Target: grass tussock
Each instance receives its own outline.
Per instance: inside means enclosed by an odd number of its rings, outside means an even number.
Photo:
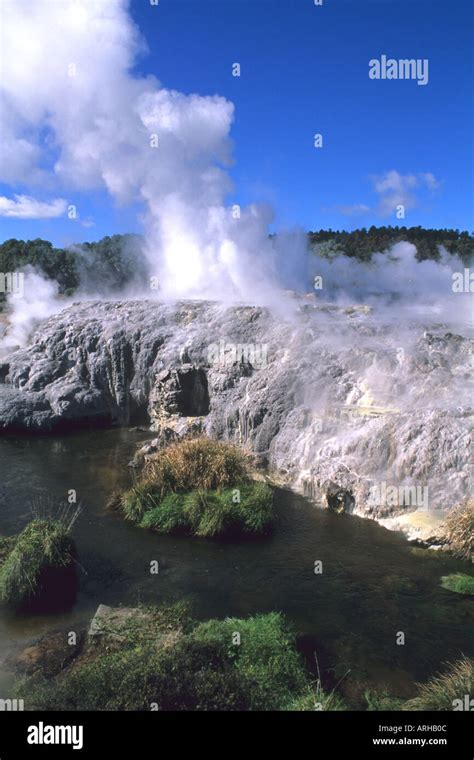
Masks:
[[[233,446],[206,439],[195,439],[172,444],[147,463],[137,483],[122,495],[119,502],[119,508],[125,518],[143,527],[162,533],[185,534],[211,538],[227,536],[265,534],[271,525],[273,506],[272,490],[264,483],[250,481],[247,457]]]
[[[344,711],[348,709],[342,699],[334,692],[327,692],[323,690],[320,682],[316,681],[315,685],[310,685],[299,695],[289,702],[285,709],[288,711],[304,712],[337,711]]]
[[[451,552],[459,558],[469,561],[473,559],[474,555],[474,499],[470,499],[461,504],[449,513],[446,520],[446,536]]]
[[[464,700],[465,695],[472,695],[474,684],[474,660],[464,657],[458,661],[449,665],[445,673],[436,676],[426,683],[419,685],[419,691],[418,696],[404,703],[402,709],[417,711],[453,711],[458,704],[457,700]]]
[[[306,703],[310,682],[301,657],[296,649],[294,635],[279,612],[245,618],[232,618],[199,623],[179,617],[180,635],[171,646],[156,646],[161,634],[170,628],[165,616],[137,630],[120,651],[102,654],[84,664],[77,663],[51,681],[35,677],[18,682],[16,696],[28,695],[28,701],[33,709],[167,711],[176,710],[199,711],[224,710],[286,710],[288,706]]]
[[[170,493],[159,502],[157,495],[146,494],[143,504],[140,493],[137,497],[136,490],[126,495],[127,514],[141,514],[140,527],[151,529],[161,533],[182,533],[209,538],[240,535],[264,535],[269,529],[272,521],[273,503],[272,489],[263,483],[244,484],[238,489],[230,489],[219,491],[194,491],[184,494]]]
[[[9,604],[17,606],[39,596],[45,591],[54,570],[63,569],[73,564],[75,553],[74,544],[68,533],[67,527],[59,520],[35,519],[16,537],[10,550],[6,555],[0,568],[0,599]]]

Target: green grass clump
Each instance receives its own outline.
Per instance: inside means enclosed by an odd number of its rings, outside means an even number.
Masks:
[[[474,595],[474,577],[461,573],[457,573],[441,577],[441,586],[446,589],[457,593],[469,595]]]
[[[157,652],[151,648],[127,649],[105,655],[72,670],[63,678],[56,678],[54,685],[43,679],[34,683],[30,680],[20,683],[17,688],[17,694],[28,694],[29,704],[40,710],[145,711],[156,709],[163,711],[176,711],[245,710],[249,707],[243,684],[223,651],[190,640],[181,640],[171,648]]]
[[[288,711],[304,712],[309,711],[344,711],[348,709],[339,696],[332,692],[328,693],[323,690],[319,681],[317,681],[314,687],[310,685],[299,695],[288,703],[285,709]]]
[[[171,608],[163,613],[159,610],[147,617],[139,616],[132,636],[127,637],[120,650],[97,654],[94,659],[80,660],[51,680],[35,676],[19,681],[15,693],[20,698],[27,694],[31,709],[52,710],[158,710],[162,711],[269,710],[308,709],[310,682],[301,657],[297,651],[294,636],[279,613],[263,614],[244,619],[235,618],[198,623],[184,617],[181,607],[174,615]],[[326,709],[341,709],[339,700],[326,697]],[[173,627],[171,634],[179,632],[171,644],[166,645],[166,634],[170,635],[170,620]]]
[[[119,509],[126,518],[144,527],[163,533],[186,533],[199,536],[210,537],[239,534],[263,534],[270,527],[272,512],[272,490],[263,483],[252,483],[248,476],[249,471],[247,457],[233,446],[208,439],[194,439],[172,444],[148,461],[137,483],[124,493],[118,500]]]
[[[273,513],[273,493],[271,488],[266,483],[258,482],[248,486],[241,487],[241,501],[239,505],[239,513],[247,531],[253,534],[263,534],[267,531],[272,521]]]
[[[0,600],[18,606],[40,596],[46,590],[55,570],[64,569],[72,564],[75,554],[74,544],[63,524],[59,521],[40,519],[35,519],[16,537],[13,547],[4,560],[0,570]]]
[[[227,655],[234,664],[236,670],[249,686],[249,705],[251,710],[263,710],[282,709],[290,700],[292,696],[296,697],[308,684],[307,676],[300,656],[296,649],[294,635],[286,624],[282,615],[278,613],[256,615],[247,619],[229,618],[223,621],[213,620],[200,624],[191,635],[199,642],[226,649]]]
[[[153,510],[159,502],[159,498],[155,496],[156,491],[152,484],[147,483],[139,484],[133,486],[120,497],[119,507],[125,518],[133,522],[140,522],[143,518],[146,512]]]
[[[271,488],[264,483],[248,483],[237,489],[230,489],[219,491],[205,491],[199,490],[188,493],[170,493],[160,500],[158,494],[147,493],[146,500],[140,502],[143,510],[136,507],[127,509],[127,515],[136,514],[140,516],[139,526],[163,533],[183,533],[208,538],[243,535],[261,535],[267,532],[271,525],[273,506],[273,497]],[[135,489],[133,494],[126,492],[127,505],[137,497]]]
[[[189,522],[189,528],[193,535],[210,538],[229,535],[237,531],[241,528],[238,513],[230,497],[226,499],[226,494],[215,491],[207,492],[193,492],[185,497],[184,504],[184,510]]]
[[[426,683],[419,685],[419,691],[418,696],[404,703],[401,709],[417,711],[453,711],[457,700],[462,700],[465,695],[471,695],[474,687],[474,660],[464,657],[458,661],[449,665],[445,673],[436,676]]]
[[[188,527],[188,522],[183,510],[183,496],[174,493],[166,495],[160,504],[155,503],[151,510],[145,512],[139,526],[154,530],[161,533],[176,533],[186,531]]]
[[[237,488],[210,492],[196,491],[186,495],[183,502],[184,510],[189,522],[190,531],[198,536],[211,537],[236,534],[263,535],[268,531],[271,525],[273,516],[273,495],[272,490],[267,484],[257,482],[244,484]]]

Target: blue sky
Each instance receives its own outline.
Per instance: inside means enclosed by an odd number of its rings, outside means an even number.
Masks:
[[[139,56],[134,71],[138,76],[155,75],[163,86],[187,93],[223,95],[236,105],[231,135],[234,142],[234,163],[230,171],[234,187],[228,203],[269,202],[275,209],[275,229],[286,227],[349,229],[385,224],[473,229],[473,126],[472,1],[464,0],[325,0],[320,8],[311,0],[159,0],[158,6],[151,6],[148,0],[132,0],[130,10],[150,50]],[[118,207],[105,191],[69,193],[63,189],[58,193],[82,208],[82,219],[91,218],[93,227],[72,226],[63,216],[53,219],[0,218],[0,239],[45,237],[58,244],[97,239],[107,234],[141,231],[139,205]],[[370,80],[367,62],[384,54],[392,58],[429,59],[429,81],[425,87],[414,81]],[[409,194],[405,220],[398,220],[384,202],[395,193]],[[27,182],[11,185],[0,184],[0,196],[31,192]],[[314,133],[323,134],[323,148],[313,147]],[[232,77],[232,63],[241,64],[241,77]]]

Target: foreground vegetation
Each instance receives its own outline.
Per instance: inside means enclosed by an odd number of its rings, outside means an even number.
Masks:
[[[118,651],[89,648],[82,659],[51,681],[37,676],[21,681],[15,692],[25,699],[29,709],[56,710],[207,710],[274,710],[295,709],[300,700],[314,709],[325,709],[311,701],[311,679],[296,648],[294,635],[280,614],[272,613],[241,619],[212,620],[202,623],[192,621],[182,604],[169,608],[147,613],[147,622],[129,623],[127,637]],[[320,688],[314,694],[324,695]],[[171,638],[170,627],[175,634]]]
[[[75,547],[67,528],[61,520],[34,519],[18,536],[0,540],[0,600],[16,607],[40,601],[51,595],[59,603],[67,597],[75,587]]]
[[[272,518],[272,491],[265,483],[243,485],[240,489],[216,491],[194,491],[187,494],[169,494],[144,514],[139,526],[163,533],[178,533],[182,532],[202,537],[230,536],[242,534],[260,535],[266,533],[270,527]],[[135,489],[133,498],[137,498],[137,489]],[[148,494],[148,498],[153,501],[153,495]]]
[[[337,691],[342,680],[331,690],[324,688],[319,672],[311,673],[298,649],[295,634],[280,613],[259,614],[246,618],[213,619],[203,622],[195,621],[184,603],[155,608],[140,607],[132,610],[117,610],[99,625],[100,635],[88,636],[66,668],[61,657],[54,672],[37,672],[18,681],[15,688],[15,697],[24,699],[27,709],[47,710],[182,711],[337,711],[348,709],[348,705]],[[465,696],[472,693],[474,660],[464,658],[446,667],[445,672],[418,686],[418,695],[407,702],[386,694],[366,693],[367,710],[431,710],[436,711],[464,709]]]
[[[161,451],[147,462],[136,484],[119,498],[119,509],[125,517],[140,526],[162,533],[184,533],[203,537],[261,535],[267,532],[271,526],[273,506],[272,490],[264,483],[250,481],[248,460],[245,455],[233,446],[208,439],[192,439],[173,444]]]
[[[419,686],[419,693],[417,697],[404,703],[403,709],[408,710],[431,711],[452,711],[456,709],[463,709],[458,703],[463,701],[467,694],[470,699],[473,695],[474,683],[474,660],[464,657],[462,659],[449,665],[444,673],[436,676],[426,683]]]
[[[473,559],[474,555],[474,498],[466,501],[450,511],[446,520],[446,537],[449,550],[458,558],[469,561]]]

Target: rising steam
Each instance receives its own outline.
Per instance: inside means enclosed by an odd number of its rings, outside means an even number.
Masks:
[[[1,181],[45,188],[65,194],[65,189],[83,192],[105,188],[117,203],[142,203],[151,288],[140,296],[165,298],[186,297],[229,299],[257,303],[279,303],[278,288],[312,290],[312,275],[323,275],[322,298],[370,301],[394,292],[414,304],[437,299],[441,292],[450,297],[452,263],[416,263],[412,246],[398,247],[389,258],[381,255],[368,266],[343,257],[331,261],[309,257],[305,238],[301,233],[268,238],[269,210],[255,206],[240,209],[226,205],[232,185],[227,171],[233,159],[230,132],[234,115],[233,103],[217,95],[185,94],[163,87],[154,76],[140,77],[132,73],[135,62],[146,46],[128,12],[127,0],[16,0],[2,5],[3,20],[10,33],[4,37],[0,76],[4,102]],[[25,302],[13,301],[15,337],[24,339],[29,324],[26,315],[48,314],[65,304],[54,305],[54,287],[39,284],[39,278],[28,280],[36,292]],[[43,310],[37,305],[40,298],[49,299]]]
[[[280,280],[277,253],[267,237],[268,213],[254,206],[237,211],[226,206],[226,197],[232,187],[226,168],[231,164],[231,145],[229,137],[234,111],[233,104],[219,96],[188,95],[161,87],[154,77],[140,78],[131,74],[137,53],[146,47],[128,13],[125,0],[60,0],[56,2],[20,0],[4,5],[5,22],[9,29],[2,58],[1,77],[7,108],[2,180],[12,182],[35,181],[76,190],[88,190],[105,187],[118,203],[141,201],[145,207],[146,249],[151,275],[156,278],[161,296],[225,297],[252,300],[261,294],[262,282],[276,283]],[[40,139],[41,130],[48,132],[48,140]]]

